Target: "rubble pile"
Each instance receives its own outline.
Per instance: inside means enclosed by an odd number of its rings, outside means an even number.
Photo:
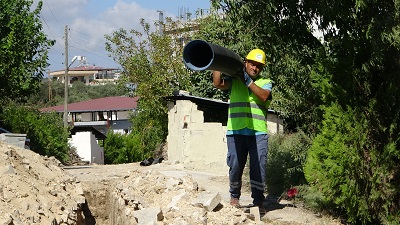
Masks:
[[[43,157],[31,151],[11,145],[0,142],[0,225],[35,224],[50,224],[54,225],[85,224],[85,213],[83,207],[86,203],[81,183],[60,168],[61,163],[53,157]]]
[[[31,151],[0,142],[0,225],[24,225],[32,224],[67,225],[126,225],[139,224],[152,225],[239,224],[285,224],[289,225],[306,224],[341,224],[331,219],[325,220],[318,217],[312,213],[296,207],[288,207],[284,204],[276,203],[261,220],[257,207],[238,209],[230,206],[226,196],[221,197],[220,193],[226,194],[227,177],[206,176],[195,172],[187,173],[180,169],[174,170],[176,164],[158,164],[147,167],[141,166],[137,163],[116,165],[77,165],[66,167],[53,157],[43,157]]]
[[[0,142],[0,202],[0,225],[35,224],[67,225],[100,224],[120,225],[145,224],[256,224],[251,218],[240,210],[232,207],[227,203],[221,200],[219,193],[208,192],[197,184],[189,175],[184,177],[168,177],[159,172],[150,170],[144,171],[135,170],[122,177],[112,180],[101,180],[97,182],[82,182],[62,168],[62,164],[53,157],[43,157],[31,151]]]
[[[189,176],[178,178],[168,177],[156,171],[150,170],[145,173],[137,171],[133,171],[129,176],[125,177],[124,181],[117,184],[114,190],[111,194],[111,202],[114,207],[110,213],[109,221],[111,225],[145,224],[174,224],[178,225],[195,224],[255,224],[254,216],[245,213],[241,210],[233,207],[221,200],[221,196],[217,193],[208,192],[202,188]]]

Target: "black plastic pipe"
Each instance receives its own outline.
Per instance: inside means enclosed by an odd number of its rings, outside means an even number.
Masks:
[[[232,51],[221,46],[214,44],[201,40],[193,40],[187,44],[184,48],[183,53],[183,60],[185,65],[190,69],[196,71],[211,70],[215,70],[220,71],[225,74],[229,76],[235,76],[239,74],[243,69],[244,65],[242,58],[238,55]]]

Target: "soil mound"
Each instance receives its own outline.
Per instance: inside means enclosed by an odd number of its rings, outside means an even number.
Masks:
[[[293,207],[287,207],[290,203],[275,202],[273,206],[280,207],[271,207],[261,219],[254,208],[240,209],[229,206],[228,183],[227,177],[223,176],[185,169],[182,165],[172,164],[164,162],[148,166],[141,166],[137,163],[114,165],[91,165],[66,167],[53,157],[43,157],[31,151],[0,142],[0,220],[0,225],[44,224],[59,225],[96,225],[167,224],[183,225],[196,224],[281,224],[288,225],[311,224],[340,224],[333,220],[319,218],[314,214],[301,208]],[[250,193],[244,193],[241,202],[249,202]]]
[[[0,188],[0,224],[84,224],[84,220],[85,216],[81,206],[85,203],[85,199],[80,182],[74,177],[68,174],[59,167],[60,162],[53,157],[43,157],[29,150],[17,147],[0,142],[0,177],[1,181]]]

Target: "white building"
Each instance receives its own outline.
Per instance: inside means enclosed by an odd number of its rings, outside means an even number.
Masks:
[[[134,98],[125,96],[115,96],[67,104],[68,114],[68,122],[73,127],[71,131],[71,137],[69,141],[72,147],[76,148],[78,155],[83,159],[91,163],[104,164],[104,150],[101,144],[105,139],[108,131],[111,130],[115,133],[128,133],[132,125],[129,119],[130,115],[134,112],[137,106],[137,102],[138,98]],[[40,109],[43,112],[48,112],[55,111],[59,113],[64,113],[64,105]]]

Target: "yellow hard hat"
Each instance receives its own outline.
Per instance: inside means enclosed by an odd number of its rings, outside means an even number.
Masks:
[[[246,57],[246,60],[250,60],[258,62],[264,65],[266,64],[266,56],[264,51],[260,49],[254,49],[250,51]]]

